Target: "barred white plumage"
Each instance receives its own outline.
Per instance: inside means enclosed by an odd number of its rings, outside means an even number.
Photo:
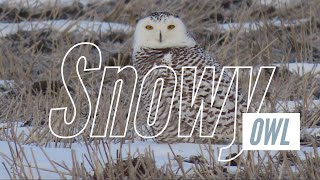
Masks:
[[[158,66],[169,66],[176,72],[177,78],[176,95],[172,98],[172,93],[174,89],[175,77],[173,73],[163,68],[159,68],[153,71],[153,73],[146,77],[142,91],[141,102],[144,106],[146,114],[149,112],[154,86],[156,79],[160,77],[164,79],[163,93],[160,93],[160,83],[158,83],[150,115],[153,120],[156,115],[157,102],[158,96],[161,96],[157,118],[153,126],[154,133],[156,134],[162,130],[166,123],[166,119],[168,115],[170,104],[173,98],[173,105],[171,117],[166,130],[155,139],[160,142],[192,142],[203,143],[207,142],[210,138],[199,138],[199,120],[195,127],[192,137],[178,138],[178,121],[181,102],[181,135],[189,135],[197,117],[199,108],[203,101],[203,112],[202,117],[203,127],[203,135],[209,136],[212,133],[223,103],[225,96],[228,95],[225,105],[221,113],[221,117],[214,136],[210,141],[233,140],[234,122],[234,116],[237,116],[237,121],[241,119],[241,112],[246,109],[246,104],[241,94],[238,97],[238,108],[235,115],[235,88],[233,84],[229,95],[227,92],[231,79],[224,71],[222,78],[213,106],[211,107],[211,100],[213,84],[216,86],[220,76],[222,69],[217,61],[202,50],[202,49],[188,32],[186,27],[179,17],[166,12],[156,12],[138,21],[134,35],[133,54],[133,65],[137,70],[139,77],[139,84],[141,87],[143,78],[151,68]],[[211,69],[205,72],[196,98],[193,107],[190,107],[192,102],[194,87],[197,88],[198,83],[206,66],[215,66],[215,72]],[[182,66],[194,66],[198,68],[195,77],[196,80],[194,85],[194,71],[184,71],[184,77],[182,85],[181,84]],[[182,101],[179,100],[182,93]],[[214,72],[215,78],[212,77]]]

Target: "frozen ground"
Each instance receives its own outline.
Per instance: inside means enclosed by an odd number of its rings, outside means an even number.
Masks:
[[[271,25],[277,27],[290,27],[297,26],[303,23],[310,21],[310,19],[305,19],[286,21],[281,21],[277,19],[274,19],[270,21],[261,21],[251,22],[235,23],[217,24],[217,27],[212,28],[215,30],[218,29],[218,31],[222,32],[226,32],[239,30],[242,33],[251,31],[255,31],[263,27],[268,25],[269,26]]]
[[[300,0],[253,0],[254,3],[262,5],[272,5],[277,8],[290,7],[297,5],[299,2],[300,4]]]
[[[0,0],[0,5],[2,4],[9,5],[9,7],[19,7],[36,9],[48,8],[56,6],[65,7],[65,6],[69,6],[75,3],[80,3],[85,6],[86,6],[91,3],[101,2],[106,1],[116,1],[114,0],[27,0],[29,1],[23,0]],[[299,1],[301,0],[253,0],[253,3],[259,5],[271,5],[277,8],[287,7],[291,7],[301,2]]]
[[[102,162],[107,162],[106,154],[102,153],[97,153],[99,149],[103,149],[102,145],[94,146],[88,151],[88,146],[81,143],[73,143],[71,148],[54,148],[57,144],[53,142],[47,144],[47,147],[40,147],[32,145],[18,145],[12,142],[0,141],[0,178],[5,179],[10,177],[5,167],[9,168],[8,171],[11,172],[10,167],[13,167],[14,164],[12,156],[20,155],[22,164],[27,168],[30,166],[29,172],[30,178],[38,178],[36,167],[37,165],[40,170],[40,176],[48,178],[60,178],[58,172],[68,177],[68,172],[66,169],[71,169],[75,162],[79,163],[83,163],[89,173],[92,170],[90,165],[87,161],[85,157],[94,156]],[[153,151],[156,164],[158,168],[160,168],[171,164],[174,169],[179,170],[179,165],[174,159],[173,154],[181,156],[184,160],[188,160],[192,155],[195,156],[202,154],[206,159],[210,159],[210,156],[208,152],[210,146],[190,143],[179,143],[171,145],[172,151],[170,148],[168,144],[159,144],[150,140],[145,142],[135,141],[135,143],[128,143],[124,144],[120,148],[120,143],[111,145],[107,154],[108,158],[115,160],[120,149],[122,150],[122,158],[126,159],[130,151],[130,156],[137,157],[138,153],[142,154],[147,151]],[[15,123],[14,126],[15,126],[14,130],[17,136],[23,135],[23,136],[27,137],[32,128],[28,127],[21,127],[23,123]],[[301,130],[301,137],[310,135],[320,138],[320,128],[305,128]],[[303,160],[305,159],[305,152],[314,157],[314,147],[301,147],[301,151],[297,151],[298,156]],[[231,154],[239,152],[242,146],[236,145],[232,145],[230,149],[222,152],[221,157],[224,159]],[[212,145],[211,149],[213,150],[215,160],[219,159],[218,158],[219,149],[227,145]],[[255,163],[258,163],[258,156],[263,157],[268,151],[256,151],[255,154]],[[187,162],[183,162],[183,167],[187,171],[193,168],[194,164]],[[237,167],[235,166],[225,166],[229,171],[231,173],[236,171]],[[278,151],[269,151],[268,152],[272,157],[277,154]],[[5,123],[0,124],[0,129],[5,129],[8,125]],[[249,151],[245,151],[242,153],[246,156]],[[320,152],[320,147],[318,147],[316,151]],[[227,163],[221,163],[221,165],[225,165]],[[22,148],[24,153],[22,155]],[[268,157],[264,160],[267,161]],[[68,168],[63,168],[64,166]],[[31,176],[32,173],[34,177]]]
[[[313,108],[319,107],[320,105],[320,100],[313,100],[309,102],[304,102],[301,100],[297,101],[278,101],[276,105],[276,108],[277,112],[294,112],[296,109],[297,108],[301,106],[305,103],[309,105],[310,111]]]
[[[0,23],[0,36],[4,37],[11,34],[15,34],[18,30],[29,31],[45,29],[49,28],[58,31],[63,32],[61,31],[76,32],[89,33],[93,32],[97,33],[118,32],[126,32],[128,33],[133,31],[133,27],[128,25],[111,22],[103,22],[82,20],[78,21],[74,20],[52,20],[48,21],[28,21],[17,23]],[[306,19],[287,21],[282,21],[275,19],[274,20],[261,22],[260,21],[256,22],[231,23],[221,24],[217,24],[216,27],[206,29],[211,30],[217,31],[223,33],[231,31],[235,31],[239,30],[241,33],[258,30],[264,26],[269,25],[273,25],[277,27],[285,27],[296,26],[311,20]]]
[[[64,165],[70,169],[72,169],[73,164],[72,153],[76,154],[76,159],[79,164],[83,162],[89,173],[91,168],[84,158],[85,154],[88,158],[88,152],[86,146],[77,143],[73,145],[71,149],[63,148],[42,148],[34,146],[24,145],[20,148],[23,148],[25,154],[22,161],[26,169],[30,165],[31,167],[35,167],[36,163],[40,170],[40,176],[48,178],[59,178],[59,174],[54,170],[56,169],[63,174],[68,175],[68,171],[67,171],[56,164]],[[159,144],[150,141],[148,142],[138,142],[130,144],[124,144],[122,147],[122,152],[123,158],[126,158],[130,148],[130,152],[138,152],[142,153],[149,150],[154,151],[156,165],[160,168],[169,164],[170,160],[174,170],[180,168],[179,167],[172,154],[171,150],[167,144]],[[201,155],[201,149],[207,159],[209,159],[209,155],[207,150],[208,146],[186,143],[181,144],[172,144],[171,146],[175,154],[183,157],[187,159],[192,155]],[[0,177],[5,179],[10,178],[4,166],[11,167],[13,166],[10,147],[16,149],[15,145],[4,141],[0,141],[0,162],[5,164],[0,165]],[[313,147],[302,147],[298,154],[302,161],[305,159],[305,152],[311,155],[314,151]],[[116,159],[118,150],[120,149],[119,144],[111,145],[111,152],[108,156]],[[193,164],[184,161],[183,165],[186,171],[192,168]],[[217,150],[223,146],[221,145],[213,145],[212,147],[215,151],[215,158],[218,158]],[[36,176],[32,178],[38,178],[37,171],[35,168],[31,168],[32,174]],[[235,145],[231,147],[231,152],[237,152],[238,146]],[[230,172],[234,172],[237,167],[228,167]],[[260,151],[254,155],[258,154],[263,157],[265,153],[264,151]],[[98,158],[105,161],[107,157],[98,155]],[[270,151],[270,155],[275,155],[278,151]],[[137,153],[133,153],[132,156],[137,156]],[[229,154],[223,154],[224,158]],[[258,157],[254,160],[258,163]],[[55,161],[55,165],[49,161]],[[320,152],[320,148],[318,146],[318,152]],[[18,146],[18,152],[21,150]],[[247,154],[246,150],[243,154]],[[34,154],[34,160],[32,154]]]
[[[91,3],[94,3],[106,1],[113,1],[111,0],[0,0],[0,5],[6,5],[9,7],[14,7],[12,8],[18,7],[34,9],[35,10],[40,11],[47,8],[55,7],[59,6],[60,7],[66,7],[74,4],[75,3],[80,3],[84,6],[86,6]]]
[[[308,74],[311,74],[316,75],[317,78],[319,78],[320,72],[320,64],[318,63],[300,63],[296,62],[298,63],[289,63],[285,64],[275,63],[273,65],[278,67],[285,68],[292,72],[293,73],[298,75],[301,76]]]
[[[23,163],[27,168],[29,163],[31,167],[35,167],[35,161],[40,170],[40,176],[48,178],[59,178],[59,174],[54,170],[56,169],[63,174],[68,175],[67,171],[57,165],[53,165],[50,161],[53,161],[59,164],[65,164],[65,166],[71,169],[73,164],[72,153],[76,154],[76,159],[78,163],[83,162],[88,171],[90,171],[90,165],[84,160],[84,156],[88,154],[86,147],[76,144],[71,149],[61,148],[43,148],[28,146],[21,146],[24,150],[25,156]],[[155,156],[156,165],[160,168],[166,165],[168,165],[170,160],[175,170],[179,167],[172,156],[172,152],[168,145],[162,144],[157,144],[153,142],[138,142],[131,144],[126,144],[122,146],[123,153],[123,157],[126,157],[130,147],[133,153],[136,149],[141,153],[147,150],[156,151]],[[207,147],[194,144],[184,143],[186,144],[173,144],[171,146],[175,154],[187,158],[193,154],[198,156],[201,152],[200,147],[202,148],[206,158],[210,158],[206,150]],[[0,165],[1,178],[9,178],[9,174],[5,170],[4,164],[8,167],[12,167],[13,165],[10,148],[8,142],[0,141],[1,155],[0,161],[5,163],[1,166]],[[304,152],[311,153],[315,150],[311,147],[304,147],[298,153],[301,159],[303,160],[305,156]],[[109,157],[116,159],[116,153],[119,148],[117,145],[113,145],[111,153]],[[187,171],[194,166],[192,164],[184,162],[183,166]],[[32,174],[37,176],[32,178],[38,178],[37,172],[35,168],[31,168]],[[222,145],[213,145],[212,149],[219,149]],[[231,149],[235,152],[238,147],[233,145]],[[233,172],[235,167],[230,167],[229,171]],[[263,156],[265,152],[259,152],[260,156]],[[270,154],[276,154],[276,151],[271,151]],[[104,159],[107,157],[101,157],[100,155],[99,159]],[[10,146],[14,147],[13,142]],[[32,153],[35,154],[34,159]]]
[[[63,32],[61,31],[73,32],[90,33],[94,32],[98,33],[117,32],[128,32],[132,31],[132,27],[123,24],[115,23],[103,22],[91,21],[81,20],[83,21],[69,20],[53,20],[51,21],[32,21],[16,23],[0,23],[0,37],[2,36],[3,37],[8,35],[17,33],[17,31],[31,31],[36,30],[51,29],[53,30]]]
[[[38,178],[37,170],[33,167],[38,166],[40,170],[40,175],[47,178],[56,179],[61,178],[59,174],[55,172],[57,170],[68,176],[68,171],[53,162],[53,161],[61,165],[63,164],[71,169],[75,159],[79,163],[83,162],[86,168],[90,171],[90,166],[84,157],[89,154],[96,154],[100,160],[106,160],[105,156],[101,156],[97,153],[88,152],[87,148],[84,144],[74,143],[71,148],[54,148],[54,143],[48,144],[48,147],[39,147],[32,145],[23,145],[20,147],[12,142],[0,141],[0,178],[5,179],[11,178],[5,167],[11,172],[15,162],[12,161],[13,157],[22,152],[21,148],[23,148],[25,153],[22,162],[27,169],[31,166],[29,173],[31,178]],[[61,20],[53,20],[51,21],[28,21],[17,23],[0,23],[0,37],[6,36],[15,33],[20,30],[29,31],[51,28],[57,31],[63,31],[87,33],[96,32],[96,33],[119,32],[132,32],[133,27],[123,24],[109,22]],[[170,160],[175,169],[178,169],[178,165],[173,158],[172,152],[167,144],[158,144],[151,141],[143,142],[138,141],[131,144],[123,144],[122,151],[123,158],[126,158],[130,148],[130,152],[138,152],[142,153],[149,149],[158,152],[154,153],[157,166],[159,167],[167,165]],[[219,24],[213,28],[211,26],[209,30],[217,30],[221,32],[237,31],[246,32],[257,30],[262,27],[269,25],[280,27],[296,26],[311,20],[309,19],[304,19],[288,21],[281,21],[277,18],[269,21],[262,21],[237,23]],[[100,0],[81,0],[77,1],[63,0],[31,0],[27,1],[21,0],[0,0],[0,5],[5,4],[11,7],[21,7],[30,8],[36,11],[41,11],[42,8],[48,8],[56,6],[68,6],[76,2],[86,5],[92,2],[97,2]],[[209,147],[202,145],[186,143],[182,144],[173,144],[172,148],[175,154],[187,158],[191,155],[197,155],[201,154],[201,149],[207,159],[209,157],[207,149]],[[273,65],[286,68],[292,72],[300,76],[308,74],[315,74],[318,78],[320,70],[319,64],[303,63],[291,63],[287,64],[273,64]],[[301,101],[279,101],[277,107],[278,112],[285,111],[293,111]],[[266,5],[273,4],[277,7],[281,7],[294,4],[298,0],[256,0],[257,3],[266,4]],[[14,130],[17,135],[28,136],[30,131],[30,127],[21,127],[22,123],[17,123]],[[303,138],[307,134],[315,135],[316,137],[320,137],[320,128],[309,128],[301,130]],[[314,150],[313,147],[302,147],[298,154],[301,159],[305,159],[304,152],[313,154]],[[15,82],[0,80],[0,90],[10,89]],[[120,148],[120,144],[113,144],[109,156],[115,159]],[[218,157],[218,150],[223,145],[213,145],[214,153],[216,160]],[[309,102],[313,107],[320,107],[320,100],[313,100]],[[186,170],[192,168],[194,165],[190,163],[184,162],[184,166]],[[238,151],[238,146],[233,145],[230,153]],[[8,125],[2,122],[0,129],[5,129]],[[234,172],[237,167],[228,167],[230,172]],[[258,155],[262,156],[266,153],[261,151]],[[224,159],[229,153],[222,154]],[[77,157],[72,159],[72,152]],[[276,151],[271,151],[270,154],[276,154]],[[137,153],[133,153],[133,156],[137,156]],[[316,151],[320,152],[319,146]],[[36,176],[31,177],[31,173]]]

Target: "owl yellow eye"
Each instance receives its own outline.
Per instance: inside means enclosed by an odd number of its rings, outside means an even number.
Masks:
[[[148,24],[145,28],[148,30],[152,30],[153,28],[153,26],[149,25]]]
[[[168,28],[170,30],[174,29],[175,27],[175,25],[169,25]]]

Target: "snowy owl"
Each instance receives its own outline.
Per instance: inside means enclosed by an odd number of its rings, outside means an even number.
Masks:
[[[159,142],[165,142],[169,143],[180,142],[202,143],[213,142],[230,141],[233,139],[234,127],[234,117],[237,117],[237,122],[241,120],[241,112],[245,109],[246,105],[242,95],[238,92],[238,105],[237,112],[235,112],[235,87],[231,83],[231,78],[227,73],[223,72],[218,62],[204,51],[190,34],[182,20],[178,17],[167,12],[155,12],[138,21],[134,34],[133,51],[133,65],[137,70],[139,78],[139,84],[141,95],[140,101],[144,108],[146,117],[150,117],[149,124],[153,134],[161,134],[155,138]],[[212,89],[217,85],[221,73],[221,82],[211,108]],[[157,68],[150,74],[145,77],[149,70],[161,66],[167,66],[172,68],[176,73],[176,77],[172,71],[164,68]],[[200,137],[200,130],[203,136],[210,136],[213,132],[221,110],[220,119],[213,137],[209,138]],[[182,70],[182,66],[192,66],[197,68],[197,70],[192,69]],[[203,73],[206,66],[216,67],[214,72],[213,68]],[[162,84],[164,89],[161,89],[161,81],[155,82],[159,78],[163,78]],[[180,124],[180,134],[185,137],[178,137],[179,124]],[[227,95],[225,106],[223,106],[223,101]],[[172,102],[171,114],[169,116],[169,110]],[[202,129],[200,126],[200,118],[202,118]],[[203,108],[202,113],[198,113],[200,108]],[[236,123],[239,130],[241,123]],[[167,127],[163,132],[163,129],[168,121]],[[145,76],[144,85],[142,86],[143,79]],[[173,96],[174,87],[177,88]],[[230,84],[231,90],[227,93]],[[179,110],[181,115],[179,123]],[[156,93],[152,97],[154,89]],[[236,136],[240,136],[239,131]],[[202,76],[201,84],[199,83]]]

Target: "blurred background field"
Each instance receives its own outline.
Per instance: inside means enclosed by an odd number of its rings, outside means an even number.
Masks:
[[[0,178],[24,179],[33,178],[133,179],[192,179],[225,179],[320,179],[320,159],[318,155],[320,151],[320,26],[320,0],[216,0],[188,1],[114,0],[41,0],[0,0]],[[270,112],[301,112],[301,151],[290,151],[268,152],[254,151],[246,152],[231,163],[218,163],[217,158],[218,150],[222,145],[172,144],[157,144],[151,140],[145,141],[133,133],[130,123],[128,136],[124,139],[100,138],[90,138],[90,124],[80,137],[64,140],[54,137],[48,129],[49,109],[70,103],[62,84],[60,69],[62,60],[69,48],[80,42],[93,42],[102,50],[102,66],[120,66],[131,65],[131,51],[132,37],[136,20],[154,11],[166,11],[179,15],[185,22],[201,46],[218,60],[223,66],[252,66],[256,69],[262,66],[277,66],[276,72],[266,98],[265,103]],[[66,78],[74,97],[77,97],[77,106],[85,111],[89,107],[83,100],[84,94],[80,91],[74,68],[80,53],[90,59],[89,67],[96,67],[98,62],[97,50],[87,45],[70,54],[66,68]],[[91,73],[82,72],[85,83],[95,106],[103,70]],[[114,84],[118,77],[109,71],[104,82],[101,109],[109,109]],[[121,94],[120,109],[127,109],[129,105],[128,94],[132,85],[132,77],[124,75],[125,87]],[[116,124],[119,132],[123,129],[126,113],[121,113]],[[228,153],[224,154],[224,158],[238,152],[240,145],[234,145]],[[86,115],[79,113],[78,129],[82,126]],[[72,133],[75,129],[64,128],[65,133]],[[103,117],[107,117],[107,112],[102,110],[99,115]],[[56,121],[54,126],[59,129],[62,121]],[[98,131],[104,131],[104,122],[100,122],[102,126]],[[143,113],[139,113],[139,119],[143,122]],[[265,72],[263,76],[268,77],[271,73]]]

